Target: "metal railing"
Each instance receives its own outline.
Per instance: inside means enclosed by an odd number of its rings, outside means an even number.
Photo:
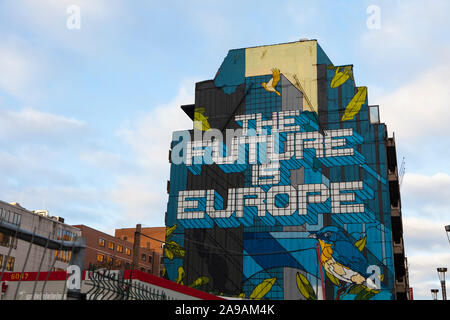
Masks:
[[[104,270],[91,270],[87,270],[87,279],[85,280],[85,284],[91,287],[86,293],[86,300],[173,300],[166,295],[164,291],[152,287],[144,283],[134,282],[132,278],[132,271],[130,271],[129,277],[125,278],[124,275],[124,271]]]

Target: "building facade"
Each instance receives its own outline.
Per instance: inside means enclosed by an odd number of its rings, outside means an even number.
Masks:
[[[147,248],[141,248],[135,258],[135,252],[133,249],[133,243],[110,235],[100,231],[84,225],[76,225],[75,227],[81,230],[81,235],[86,238],[86,246],[84,266],[85,270],[104,268],[114,270],[132,270],[134,257],[137,262],[133,269],[159,276],[160,272],[159,263],[155,263],[154,251]]]
[[[47,250],[44,255],[45,248],[43,247],[30,245],[27,241],[15,239],[11,236],[0,233],[0,260],[3,264],[5,271],[21,271],[25,266],[25,271],[37,271],[41,266],[41,270],[48,271],[51,267],[55,270],[65,270],[69,264],[71,256],[70,251]],[[65,224],[63,218],[50,216],[46,210],[30,211],[22,207],[17,203],[7,203],[0,200],[0,220],[11,223],[25,230],[49,237],[56,240],[62,240],[71,241],[80,236],[81,232],[75,227]],[[26,260],[29,249],[30,249],[27,262]],[[9,258],[7,259],[8,252],[10,252]]]
[[[166,216],[166,245],[164,249],[165,277],[176,282],[195,286],[209,292],[255,299],[366,299],[407,299],[409,293],[404,250],[397,165],[394,139],[388,137],[386,125],[380,122],[378,106],[369,105],[367,87],[356,85],[352,65],[335,66],[315,40],[231,50],[225,58],[214,79],[197,83],[195,89],[195,104],[180,106],[193,121],[193,129],[174,132],[169,155],[171,170],[168,185],[169,198]]]
[[[71,258],[71,251],[67,250],[50,250],[42,246],[34,245],[30,242],[18,239],[13,236],[0,232],[0,273],[9,272],[27,272],[31,271],[36,272],[60,271],[65,270],[69,265]],[[50,216],[47,210],[30,211],[24,208],[17,203],[7,203],[0,200],[0,222],[4,222],[9,223],[29,232],[56,240],[74,241],[77,237],[81,236],[81,231],[75,227],[65,224],[63,218]],[[13,282],[8,288],[9,291],[15,291]]]
[[[159,270],[159,275],[163,277],[164,271],[163,250],[164,246],[166,227],[142,227],[140,232],[139,239],[140,247],[141,249],[150,250],[152,255],[153,267],[154,271]],[[115,237],[122,239],[129,242],[134,243],[136,228],[122,228],[120,229],[115,229]],[[156,275],[158,273],[152,273]]]
[[[142,248],[148,248],[154,251],[162,256],[163,250],[163,246],[165,239],[165,233],[166,227],[141,227],[141,233],[146,236],[142,236],[140,240],[140,244]],[[115,237],[134,243],[134,237],[136,228],[123,228],[119,229],[115,229]]]

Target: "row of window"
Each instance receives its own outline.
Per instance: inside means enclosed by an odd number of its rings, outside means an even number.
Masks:
[[[69,230],[59,229],[57,231],[57,240],[72,241],[74,241],[77,235]]]
[[[144,252],[141,256],[141,260],[144,262],[145,262],[147,261],[147,257],[145,253]],[[152,256],[149,255],[148,257],[148,262],[151,263],[152,263]]]
[[[19,226],[21,221],[21,214],[16,213],[12,211],[8,210],[4,208],[0,208],[0,220],[3,220],[12,224]]]
[[[5,263],[6,265],[6,271],[14,271],[15,257],[11,257],[11,255],[6,262],[6,260],[7,256],[2,256],[4,255],[0,254],[0,270],[3,269],[4,265],[2,264]],[[3,261],[4,259],[5,257],[5,261]]]
[[[123,263],[123,261],[119,259],[111,257],[112,256],[106,256],[102,254],[98,253],[97,256],[97,261],[99,265],[104,265],[109,267],[122,268],[122,266],[126,269],[130,269],[131,267],[130,263],[128,262]],[[139,269],[144,272],[148,272],[148,273],[152,274],[152,270],[150,269],[146,269],[142,267]]]
[[[109,248],[107,249],[114,250],[116,247],[116,251],[120,253],[122,253],[124,252],[124,248],[123,246],[118,244],[116,246],[114,242],[108,241],[107,247]],[[106,245],[107,241],[105,239],[99,238],[99,246],[102,247],[106,247]],[[125,248],[125,254],[129,256],[131,255],[131,249],[126,247]]]

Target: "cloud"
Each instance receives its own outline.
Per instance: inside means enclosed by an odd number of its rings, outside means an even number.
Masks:
[[[432,141],[438,138],[446,138],[448,134],[448,124],[450,120],[450,109],[447,102],[450,101],[450,92],[448,89],[447,80],[450,69],[450,63],[446,62],[418,75],[409,82],[392,92],[378,96],[375,100],[380,104],[382,121],[386,122],[390,131],[394,131],[399,138],[411,144],[417,145],[418,141],[430,140]]]
[[[438,39],[443,33],[444,28],[448,27],[448,22],[447,13],[450,9],[450,2],[443,0],[439,0],[433,1],[433,5],[424,6],[423,1],[415,0],[409,0],[407,1],[398,1],[394,3],[390,1],[382,1],[377,4],[380,8],[381,20],[381,28],[373,30],[366,29],[362,35],[361,42],[365,49],[380,58],[388,58],[397,61],[411,56],[424,59],[424,55],[431,58],[437,54],[431,48],[438,48],[445,39]],[[390,55],[396,52],[409,52],[408,57],[404,54]]]
[[[448,221],[436,222],[426,218],[428,217],[420,218],[404,217],[403,222],[405,245],[407,253],[412,252],[416,255],[420,253],[423,254],[440,254],[447,251],[449,245],[444,226],[449,223]]]
[[[446,173],[438,173],[433,175],[429,175],[413,173],[406,173],[402,183],[402,204],[403,210],[408,216],[412,216],[431,219],[434,221],[444,221],[449,218],[450,198],[450,176]]]
[[[17,37],[11,36],[0,36],[0,95],[2,91],[13,97],[18,98],[22,101],[26,101],[35,96],[39,96],[39,93],[35,89],[35,85],[38,79],[42,80],[46,63],[39,51],[40,50],[32,50],[30,45],[29,45]]]
[[[421,254],[408,256],[409,274],[410,285],[413,289],[414,293],[414,298],[417,300],[427,300],[431,299],[431,294],[430,290],[435,288],[441,291],[441,287],[438,276],[437,269],[439,267],[445,266],[450,267],[450,253],[437,253],[432,255],[426,254]]]
[[[28,0],[18,0],[10,4],[4,4],[4,11],[8,13],[8,18],[11,17],[17,21],[21,21],[20,28],[28,33],[41,40],[40,47],[49,47],[53,49],[56,45],[60,50],[89,56],[98,54],[99,49],[116,36],[112,33],[106,31],[127,17],[127,7],[122,5],[123,2],[103,0],[89,1],[91,0],[42,0],[38,1]],[[67,21],[72,14],[66,11],[72,5],[80,7],[80,14],[81,28],[70,30],[67,27]]]
[[[168,154],[173,131],[184,130],[192,128],[192,122],[179,107],[184,104],[190,104],[194,102],[194,92],[195,81],[189,80],[183,82],[176,97],[169,103],[155,107],[150,112],[141,114],[129,124],[123,126],[118,132],[118,136],[130,147],[130,160],[138,173],[130,173],[118,172],[115,186],[111,192],[111,200],[118,204],[122,210],[122,225],[132,225],[139,223],[150,225],[164,225],[164,218],[168,196],[166,192],[166,182],[169,178],[169,165]]]
[[[430,288],[441,288],[437,277],[436,268],[442,266],[450,266],[449,244],[444,227],[450,223],[448,211],[450,207],[450,176],[446,173],[439,173],[431,175],[412,173],[406,173],[402,185],[402,205],[405,251],[409,265],[410,285],[414,290],[415,299],[431,299]]]
[[[41,112],[32,108],[26,108],[16,111],[6,109],[0,110],[2,116],[0,119],[0,141],[13,142],[16,144],[23,142],[29,143],[34,142],[46,144],[53,143],[57,141],[62,142],[66,142],[67,136],[82,134],[88,127],[86,123],[75,119],[49,113]]]

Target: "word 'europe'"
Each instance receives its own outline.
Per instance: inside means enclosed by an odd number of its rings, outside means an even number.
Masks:
[[[311,212],[315,214],[322,213],[330,213],[334,214],[345,213],[352,214],[365,212],[365,207],[362,201],[373,197],[362,181],[331,183],[329,187],[324,184],[306,184],[294,186],[290,185],[285,186],[281,185],[273,186],[266,192],[261,187],[229,188],[226,205],[223,198],[214,190],[189,190],[179,191],[177,217],[181,223],[186,224],[186,227],[208,227],[213,225],[212,219],[222,223],[229,227],[235,227],[240,225],[249,226],[253,225],[253,218],[257,216],[266,224],[272,225],[277,221],[284,225],[295,225],[302,221],[302,217]],[[186,220],[197,222],[190,224]]]

